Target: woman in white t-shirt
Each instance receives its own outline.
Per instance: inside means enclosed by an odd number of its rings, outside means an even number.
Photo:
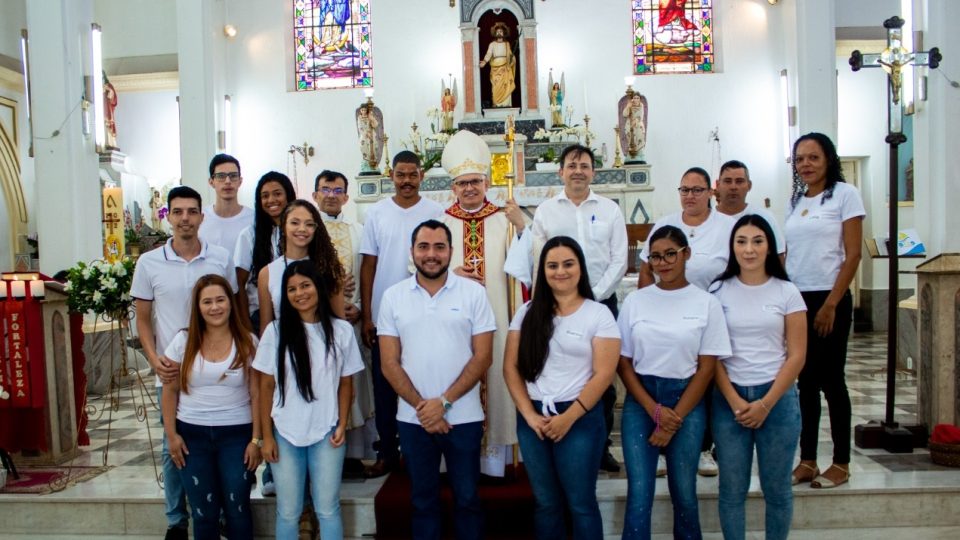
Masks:
[[[604,533],[596,494],[598,464],[605,448],[606,430],[602,407],[597,405],[614,376],[620,339],[614,318],[607,307],[594,300],[582,250],[575,240],[564,235],[547,240],[541,252],[533,299],[518,310],[512,322],[506,341],[503,372],[510,393],[517,407],[517,437],[536,501],[535,526],[537,539],[566,538],[564,514],[566,508],[572,517],[573,537],[577,539],[601,539]]]
[[[263,427],[263,456],[272,466],[277,493],[276,538],[296,538],[304,500],[304,479],[309,472],[311,497],[319,521],[321,537],[325,539],[343,539],[343,530],[339,499],[346,427],[353,397],[352,376],[364,368],[352,326],[334,314],[329,295],[322,289],[323,279],[312,261],[297,261],[289,264],[283,272],[279,320],[267,326],[252,367],[260,372],[260,417]]]
[[[806,308],[799,290],[789,280],[776,251],[775,236],[767,221],[762,216],[746,214],[736,222],[731,239],[731,258],[725,271],[710,288],[723,307],[733,354],[721,358],[716,371],[711,424],[716,443],[719,463],[719,516],[724,539],[745,539],[745,502],[751,479],[752,457],[756,448],[760,483],[765,501],[765,539],[786,540],[790,529],[793,504],[791,470],[799,439],[801,422],[796,383],[806,355]]]
[[[801,292],[807,308],[808,333],[806,361],[799,377],[799,390],[802,424],[800,443],[800,462],[793,472],[794,484],[809,482],[813,488],[830,488],[846,483],[850,478],[851,405],[845,378],[846,349],[852,322],[852,299],[849,289],[861,259],[862,227],[865,210],[858,190],[844,181],[839,157],[831,140],[821,133],[811,133],[798,138],[793,149],[793,191],[784,228],[787,247],[786,269],[793,282]],[[821,410],[821,391],[828,404],[834,463],[820,474],[817,464],[817,448]]]
[[[258,277],[258,290],[260,309],[260,334],[262,335],[269,323],[275,319],[281,303],[282,294],[281,279],[285,268],[294,261],[309,260],[314,264],[321,279],[316,286],[330,297],[335,315],[340,318],[344,317],[345,302],[342,292],[345,274],[329,235],[323,224],[319,212],[314,204],[302,199],[296,199],[287,206],[282,216],[280,241],[281,255],[261,270]]]
[[[193,515],[194,539],[220,539],[219,519],[222,513],[226,519],[226,533],[232,539],[252,539],[251,509],[249,504],[250,480],[261,460],[260,450],[261,426],[255,411],[258,405],[258,389],[254,383],[250,368],[256,349],[256,338],[249,333],[235,302],[231,287],[224,277],[210,274],[200,278],[193,288],[189,328],[178,333],[164,352],[165,357],[180,365],[179,377],[165,384],[162,396],[162,416],[172,461],[179,471]]]
[[[709,173],[700,167],[694,167],[684,172],[678,189],[682,211],[663,216],[656,221],[651,233],[664,226],[671,225],[683,231],[689,242],[689,259],[686,265],[686,279],[692,284],[704,290],[725,269],[729,255],[729,235],[735,220],[711,207],[712,188]],[[648,240],[639,256],[642,260],[637,287],[641,288],[654,283],[654,274],[648,260],[650,245]]]
[[[622,340],[619,374],[627,390],[622,419],[623,450],[628,479],[627,503],[624,520],[623,539],[649,539],[658,457],[663,448],[668,469],[668,484],[674,511],[674,536],[678,538],[701,538],[696,487],[700,450],[707,424],[704,394],[713,377],[716,357],[730,355],[730,344],[721,305],[714,296],[688,282],[684,269],[691,256],[686,236],[679,228],[667,225],[651,233],[649,263],[659,279],[656,284],[633,292],[624,299],[618,322]]]
[[[261,177],[255,189],[255,207],[254,224],[240,233],[233,256],[238,283],[247,293],[238,297],[242,302],[241,307],[249,316],[253,329],[259,331],[259,301],[257,289],[257,279],[261,270],[280,255],[280,218],[289,201],[294,200],[296,196],[292,183],[286,175],[275,171],[270,171]]]

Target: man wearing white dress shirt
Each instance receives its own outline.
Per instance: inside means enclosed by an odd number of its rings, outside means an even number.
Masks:
[[[590,284],[596,301],[606,304],[616,318],[618,313],[616,292],[627,269],[627,235],[624,217],[617,203],[592,191],[591,186],[594,175],[594,154],[590,148],[577,144],[566,147],[561,154],[559,175],[564,184],[564,191],[537,206],[531,230],[532,251],[529,262],[538,260],[540,250],[546,241],[557,236],[569,236],[579,243],[584,252]],[[607,446],[600,467],[609,472],[619,472],[619,465],[609,452],[609,435],[613,426],[613,410],[616,400],[616,389],[611,385],[602,397],[608,437]],[[511,259],[516,253],[511,249]]]

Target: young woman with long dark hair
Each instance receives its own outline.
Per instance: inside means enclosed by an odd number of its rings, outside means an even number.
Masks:
[[[685,271],[691,249],[683,232],[675,226],[665,225],[650,235],[648,260],[652,270],[659,278],[657,283],[630,293],[623,302],[618,323],[622,339],[619,373],[628,393],[623,408],[622,435],[628,482],[627,501],[623,533],[623,539],[649,539],[658,457],[663,448],[668,470],[668,484],[673,505],[673,531],[676,538],[701,538],[696,485],[700,450],[707,424],[703,396],[713,377],[716,357],[730,354],[730,345],[722,308],[715,297],[687,281]]]
[[[335,314],[340,318],[344,317],[344,298],[341,293],[345,275],[327,231],[324,226],[319,212],[312,202],[301,199],[296,199],[288,204],[281,218],[280,256],[261,270],[258,279],[258,289],[260,305],[260,334],[276,318],[284,292],[281,286],[281,278],[286,267],[294,261],[309,260],[317,269],[321,279],[316,286],[330,297]]]
[[[295,191],[291,181],[286,175],[275,171],[270,171],[261,177],[255,189],[256,198],[254,224],[240,233],[233,256],[236,270],[238,284],[245,289],[247,295],[240,295],[241,309],[248,314],[254,331],[259,331],[259,301],[257,289],[257,279],[260,271],[280,255],[280,218],[288,203],[295,199]]]
[[[577,540],[600,539],[604,535],[596,496],[597,466],[605,447],[606,432],[602,406],[596,406],[614,377],[620,340],[615,321],[608,308],[594,300],[583,252],[575,240],[564,235],[547,240],[541,252],[533,297],[514,317],[507,339],[503,369],[508,388],[517,408],[517,436],[536,501],[535,527],[538,539],[566,538],[564,508],[568,509],[573,521],[573,538]]]
[[[765,537],[770,540],[787,539],[792,517],[791,467],[800,435],[800,411],[796,384],[806,353],[806,308],[799,290],[789,280],[777,253],[774,233],[763,216],[746,214],[736,222],[730,241],[731,256],[726,269],[714,282],[711,290],[723,306],[733,353],[717,363],[713,401],[712,429],[716,443],[720,468],[719,489],[719,515],[724,538],[730,540],[745,539],[745,502],[751,479],[752,457],[756,449],[760,482],[765,502]]]
[[[267,324],[253,366],[260,373],[260,417],[263,427],[263,456],[272,465],[277,491],[276,538],[296,538],[304,500],[305,484],[304,479],[309,472],[311,496],[319,522],[321,538],[334,540],[344,538],[339,499],[342,469],[345,452],[345,435],[353,393],[351,376],[364,368],[351,324],[334,314],[329,295],[323,288],[324,280],[313,261],[294,261],[285,268],[281,281],[283,293],[280,301],[279,320]]]
[[[801,293],[807,308],[807,356],[798,380],[802,425],[800,444],[800,461],[793,473],[793,483],[810,483],[813,488],[830,488],[846,483],[850,478],[851,405],[845,377],[847,343],[852,323],[852,297],[849,289],[861,259],[862,227],[865,211],[859,191],[844,181],[840,160],[833,142],[824,134],[810,133],[798,138],[793,149],[793,191],[784,228],[787,247],[786,270]],[[833,464],[821,474],[817,464],[817,451],[821,410],[821,391],[828,403],[833,451]]]
[[[179,471],[193,515],[194,539],[220,539],[219,519],[222,513],[226,521],[226,532],[231,539],[252,539],[251,509],[249,504],[250,480],[261,460],[260,450],[261,426],[257,415],[258,393],[250,368],[256,351],[256,339],[249,331],[237,307],[230,284],[221,276],[210,274],[200,278],[193,289],[189,327],[176,335],[164,353],[168,359],[180,365],[179,377],[165,384],[162,399],[163,418],[171,459]]]

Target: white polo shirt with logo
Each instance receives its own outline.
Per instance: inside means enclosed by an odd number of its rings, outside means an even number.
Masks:
[[[437,398],[454,383],[473,354],[472,336],[496,330],[496,323],[484,287],[473,281],[448,273],[445,285],[433,297],[417,283],[416,274],[390,287],[382,297],[377,325],[378,335],[399,337],[401,347],[401,366],[420,395],[425,399]],[[478,383],[455,402],[445,416],[448,423],[455,425],[484,420]],[[400,397],[396,420],[419,425],[415,408]]]
[[[236,293],[238,289],[235,270],[230,253],[224,248],[201,241],[200,254],[187,262],[172,249],[172,238],[162,246],[141,255],[137,262],[133,276],[130,294],[134,299],[152,301],[151,322],[154,329],[156,352],[163,355],[178,331],[188,326],[191,307],[191,293],[197,281],[204,275],[215,274],[226,278],[230,284],[232,293]],[[156,386],[160,386],[159,378]]]

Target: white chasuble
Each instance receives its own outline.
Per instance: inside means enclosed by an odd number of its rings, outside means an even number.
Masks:
[[[354,294],[344,300],[348,303],[359,306],[359,290],[360,256],[359,251],[362,228],[359,224],[345,222],[341,220],[330,218],[326,214],[322,214],[324,224],[346,275],[353,275],[355,286]],[[352,429],[362,427],[366,421],[374,415],[374,402],[370,352],[362,343],[359,332],[359,325],[354,325],[355,331],[366,368],[353,376],[353,382],[355,397],[352,404],[348,429]]]

